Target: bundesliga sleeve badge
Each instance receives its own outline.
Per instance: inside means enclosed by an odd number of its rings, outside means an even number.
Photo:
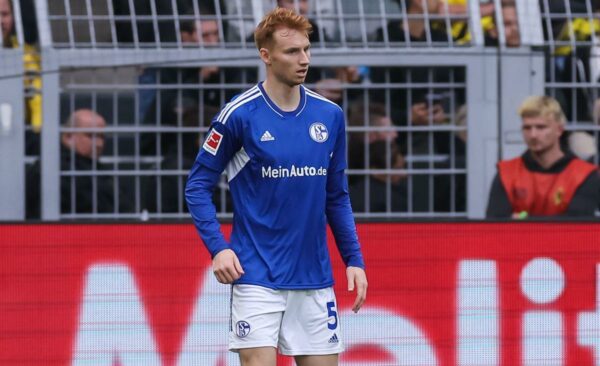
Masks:
[[[210,133],[205,140],[205,141],[203,145],[203,149],[212,154],[216,156],[218,150],[222,141],[223,137],[223,135],[214,129],[212,129]]]

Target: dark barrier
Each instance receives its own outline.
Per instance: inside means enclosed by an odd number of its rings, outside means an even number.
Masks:
[[[334,255],[334,266],[342,335],[348,351],[342,355],[341,365],[559,365],[582,366],[600,365],[600,226],[587,224],[547,223],[489,224],[479,223],[449,224],[363,224],[358,227],[366,259],[370,285],[367,304],[357,315],[349,311],[355,295],[346,291],[345,272],[338,255]],[[0,225],[0,365],[197,365],[206,366],[239,364],[235,355],[226,351],[229,310],[229,286],[218,284],[211,273],[210,260],[191,225],[60,225]],[[280,358],[280,365],[292,365],[291,359]]]

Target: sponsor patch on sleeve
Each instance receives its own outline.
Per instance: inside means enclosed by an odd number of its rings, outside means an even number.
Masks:
[[[223,137],[223,135],[214,129],[212,129],[210,133],[205,140],[203,147],[206,151],[216,156],[218,150],[222,141]]]

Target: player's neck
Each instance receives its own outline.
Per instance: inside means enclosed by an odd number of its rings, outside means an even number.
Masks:
[[[268,77],[262,85],[269,98],[282,110],[287,112],[296,110],[301,100],[299,85],[291,86],[274,81]]]
[[[566,154],[561,150],[559,145],[557,145],[548,150],[537,153],[531,152],[532,157],[542,168],[547,169],[552,166]]]

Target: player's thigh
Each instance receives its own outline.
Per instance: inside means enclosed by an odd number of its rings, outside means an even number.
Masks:
[[[276,366],[276,348],[272,347],[258,347],[252,348],[239,349],[239,354],[241,366]]]
[[[291,356],[328,355],[334,355],[344,351],[339,323],[336,298],[332,288],[324,288],[326,289],[290,291],[285,312],[283,316],[279,338],[279,347],[280,353]]]
[[[242,349],[266,347],[276,348],[277,347],[282,318],[285,307],[285,297],[282,292],[259,286],[249,285],[234,285],[232,288],[231,311],[231,327],[229,337],[229,349],[236,352]]]
[[[338,366],[338,354],[333,354],[331,355],[316,355],[296,356],[294,357],[297,365],[300,366]]]

